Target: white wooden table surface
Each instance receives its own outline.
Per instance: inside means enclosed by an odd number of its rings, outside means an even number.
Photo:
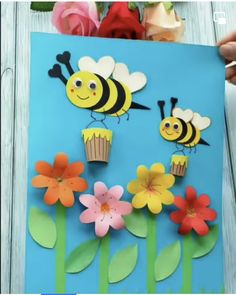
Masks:
[[[1,161],[2,175],[1,185],[2,191],[1,198],[1,252],[2,256],[1,263],[1,293],[23,293],[24,287],[24,267],[25,245],[26,214],[27,178],[27,154],[29,111],[29,58],[30,52],[29,33],[33,31],[44,32],[56,32],[51,23],[51,13],[43,13],[30,11],[30,3],[2,2],[1,21],[2,25],[1,29],[2,37],[1,48],[2,52],[1,77],[2,86],[1,91],[1,125],[2,137]],[[236,160],[236,87],[227,86],[225,116],[226,126],[224,162],[223,197],[223,208],[224,222],[223,226],[225,265],[225,289],[227,293],[236,293]],[[176,3],[175,6],[180,16],[186,19],[186,29],[184,39],[185,43],[212,45],[232,30],[236,30],[236,3],[230,2],[199,2],[197,3]],[[213,21],[213,12],[223,11],[226,15],[226,25],[220,25]]]

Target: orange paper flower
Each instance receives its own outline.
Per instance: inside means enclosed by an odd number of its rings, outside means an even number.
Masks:
[[[35,167],[36,171],[40,174],[32,179],[32,186],[39,188],[48,188],[44,196],[44,200],[46,204],[51,205],[55,204],[59,199],[63,206],[68,207],[73,206],[74,202],[74,192],[82,192],[86,190],[88,186],[86,181],[83,178],[79,177],[84,171],[84,165],[80,162],[76,162],[69,164],[67,155],[63,153],[58,153],[55,158],[53,166],[44,161],[37,162]]]

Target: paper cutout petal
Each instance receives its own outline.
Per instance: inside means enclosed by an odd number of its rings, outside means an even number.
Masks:
[[[47,248],[53,248],[55,245],[56,240],[57,236],[56,230],[56,226],[52,218],[46,213],[40,209],[36,208],[32,208],[30,209],[29,222],[29,231],[33,239],[41,246]]]
[[[178,266],[180,261],[181,255],[181,249],[180,242],[178,241],[168,246],[161,251],[155,262],[155,280],[158,281],[164,280],[174,273]]]
[[[88,194],[84,194],[80,196],[79,199],[80,201],[85,207],[90,208],[96,205],[96,201],[93,195]]]
[[[86,71],[98,74],[104,78],[104,79],[108,79],[111,75],[113,71],[115,66],[115,62],[113,58],[110,56],[105,56],[99,59],[98,62],[94,62],[96,61],[92,58],[88,56],[84,56],[86,57],[82,57],[79,61],[78,64],[80,71]]]
[[[58,153],[55,158],[53,166],[53,177],[57,178],[62,176],[64,172],[67,167],[68,163],[68,156],[66,154],[62,153]]]
[[[98,239],[94,239],[81,244],[71,252],[66,260],[65,267],[67,273],[77,273],[82,271],[90,265],[93,261],[96,255],[100,242]]]
[[[211,252],[214,248],[218,239],[219,234],[219,230],[218,225],[213,225],[210,229],[208,236],[198,237],[195,240],[195,245],[192,258],[199,258],[206,255]]]
[[[78,177],[71,177],[73,178],[65,179],[63,183],[70,188],[71,188],[72,191],[81,192],[85,191],[88,187],[88,185],[86,181],[82,178]]]
[[[124,190],[122,186],[118,185],[116,185],[109,189],[109,193],[115,198],[119,200],[122,196],[124,192]]]
[[[63,177],[64,179],[69,178],[75,177],[83,173],[84,171],[84,164],[80,162],[75,162],[70,164],[69,164],[64,172]]]
[[[52,186],[54,187],[49,187],[47,190],[47,191],[44,196],[44,200],[47,205],[53,205],[58,201],[59,195],[59,187],[57,186]]]
[[[63,206],[68,207],[72,207],[74,203],[74,195],[72,191],[68,186],[64,185],[60,185],[59,188],[59,190],[60,200]]]
[[[147,78],[146,77],[143,73],[139,72],[135,72],[130,74],[128,69],[126,65],[123,63],[116,63],[115,68],[113,74],[113,78],[120,82],[124,83],[129,89],[131,92],[135,92],[141,89],[145,86],[147,82]]]
[[[109,275],[108,273],[110,283],[115,283],[121,281],[127,277],[133,272],[137,262],[138,254],[138,245],[136,244],[131,246],[130,246],[116,253],[112,258],[109,267]]]
[[[102,195],[107,193],[108,189],[106,185],[102,182],[99,182],[99,181],[95,183],[94,186],[94,193],[96,197],[98,197],[102,196]]]
[[[101,216],[101,218],[96,218],[95,225],[95,232],[98,237],[104,237],[108,232],[110,224],[107,220],[107,218],[105,215],[103,220]]]
[[[159,173],[164,174],[165,172],[165,168],[163,164],[159,163],[156,163],[151,166],[151,171],[156,172],[154,173]]]
[[[38,161],[35,166],[35,170],[40,174],[44,176],[52,177],[52,172],[53,170],[52,166],[48,163],[44,161]]]
[[[125,225],[128,231],[134,235],[141,238],[146,238],[147,236],[147,221],[145,216],[141,210],[132,210],[134,211],[130,214],[124,217],[125,223]]]
[[[53,186],[56,184],[56,180],[52,178],[46,176],[40,175],[36,176],[32,179],[32,186],[39,188],[41,188]]]

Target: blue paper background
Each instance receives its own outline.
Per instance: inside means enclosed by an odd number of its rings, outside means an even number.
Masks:
[[[212,119],[212,127],[202,132],[202,137],[212,145],[210,147],[198,146],[197,153],[190,156],[190,162],[186,177],[178,181],[172,191],[183,196],[186,185],[193,185],[201,193],[209,194],[212,199],[212,207],[218,211],[217,223],[222,224],[222,186],[224,87],[224,64],[218,55],[217,48],[204,46],[136,41],[68,36],[38,33],[32,33],[31,38],[31,79],[29,145],[28,200],[28,213],[31,206],[37,206],[55,217],[55,206],[46,206],[43,202],[44,190],[31,188],[31,178],[35,176],[34,165],[38,160],[44,160],[52,163],[56,153],[62,151],[68,154],[71,162],[80,160],[86,162],[86,172],[82,176],[89,180],[89,192],[93,191],[93,183],[98,180],[104,181],[108,186],[119,184],[125,187],[130,180],[136,178],[136,168],[140,163],[149,166],[155,162],[162,162],[169,170],[170,156],[175,149],[174,144],[164,141],[159,134],[160,113],[155,102],[159,99],[167,100],[165,112],[169,116],[170,108],[169,100],[171,96],[179,98],[178,106],[184,109],[189,108]],[[71,65],[77,71],[77,62],[80,57],[87,55],[96,59],[106,55],[112,56],[116,61],[126,63],[131,72],[140,71],[147,75],[148,83],[143,90],[133,95],[133,100],[151,107],[151,111],[130,110],[130,120],[126,122],[126,116],[122,117],[119,126],[116,118],[107,117],[106,123],[113,132],[114,137],[109,165],[97,164],[87,164],[85,158],[84,146],[81,137],[81,131],[91,120],[89,111],[76,108],[67,99],[64,85],[57,79],[50,79],[47,72],[56,61],[56,55],[66,50],[71,51]],[[32,239],[27,230],[25,292],[30,293],[55,293],[55,251],[39,247]],[[109,293],[146,293],[146,240],[137,238],[125,231],[113,231],[111,235],[111,255],[129,244],[139,243],[139,258],[135,271],[125,280],[117,284],[110,284]],[[213,252],[201,259],[193,259],[193,292],[199,293],[203,287],[206,292],[219,292],[223,286],[223,258],[222,233]],[[67,210],[67,254],[80,243],[94,237],[94,226],[79,223],[79,214],[84,208],[77,201],[75,206]],[[99,254],[90,267],[81,273],[67,276],[67,293],[98,293]],[[168,209],[157,217],[158,243],[158,251],[180,237],[177,233],[177,227],[168,218]],[[156,284],[158,293],[169,292],[170,288],[176,293],[180,292],[182,285],[182,264],[169,279]],[[131,201],[131,196],[127,192],[123,198]],[[68,72],[63,68],[66,78]]]

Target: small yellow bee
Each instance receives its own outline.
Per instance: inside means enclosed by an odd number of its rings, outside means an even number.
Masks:
[[[160,134],[165,140],[174,142],[178,145],[179,144],[184,147],[182,150],[186,147],[191,149],[194,147],[196,151],[197,144],[210,145],[206,141],[201,138],[201,131],[209,127],[211,123],[210,119],[207,117],[201,117],[200,114],[196,113],[189,109],[183,110],[180,108],[174,108],[179,99],[171,97],[171,102],[172,105],[171,110],[171,116],[165,118],[164,109],[165,101],[158,101],[158,105],[160,109],[161,117],[162,120],[160,124]]]
[[[67,96],[71,103],[80,108],[84,108],[93,111],[107,115],[119,117],[126,113],[129,116],[128,112],[130,108],[137,109],[149,110],[150,108],[132,101],[132,93],[142,89],[146,84],[147,80],[145,75],[140,72],[129,74],[126,64],[116,63],[111,56],[105,56],[101,58],[96,63],[90,56],[83,57],[79,60],[78,64],[80,71],[74,72],[70,64],[70,52],[65,52],[62,54],[57,55],[57,61],[65,65],[70,75],[68,80],[63,76],[60,64],[55,64],[52,69],[50,69],[48,73],[50,77],[59,78],[66,86],[66,90]]]

